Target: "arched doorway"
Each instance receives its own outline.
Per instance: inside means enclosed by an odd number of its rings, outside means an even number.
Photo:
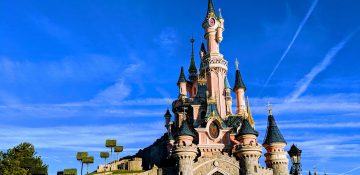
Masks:
[[[223,174],[222,173],[218,171],[212,174],[213,175],[225,175]]]

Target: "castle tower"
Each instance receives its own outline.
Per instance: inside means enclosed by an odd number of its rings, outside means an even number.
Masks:
[[[244,116],[246,119],[247,114],[246,111],[245,100],[245,96],[244,96],[246,89],[246,87],[242,78],[239,68],[239,63],[237,59],[236,60],[235,62],[236,66],[236,73],[235,82],[233,90],[236,94],[236,103],[237,109],[236,114],[238,114]]]
[[[217,106],[219,112],[222,118],[226,118],[226,107],[224,89],[225,89],[224,85],[224,81],[227,73],[228,68],[228,64],[219,50],[219,45],[223,38],[222,33],[224,30],[224,19],[216,16],[213,5],[212,0],[208,0],[208,7],[207,14],[203,22],[202,26],[205,32],[204,38],[206,39],[207,43],[207,49],[208,53],[203,57],[202,61],[203,65],[202,67],[203,71],[206,71],[207,82],[208,86],[209,96],[210,97],[216,98]]]
[[[192,143],[195,136],[195,134],[190,129],[186,120],[184,120],[176,136],[176,141],[174,150],[174,154],[177,160],[178,164],[178,175],[193,175],[193,164],[194,160],[197,155],[197,147],[196,145]]]
[[[268,123],[267,130],[265,139],[263,143],[264,148],[268,151],[265,154],[266,159],[265,162],[267,167],[273,169],[273,175],[289,175],[288,168],[288,163],[287,152],[283,151],[286,145],[287,144],[278,127],[272,114],[272,111],[270,103],[268,106],[269,107],[268,112],[269,110]]]
[[[242,124],[241,128],[236,136],[236,139],[241,143],[237,145],[236,144],[235,152],[236,156],[240,159],[240,167],[244,167],[242,174],[250,175],[259,174],[259,171],[258,173],[260,167],[258,162],[262,152],[261,149],[261,145],[257,143],[258,132],[252,127],[247,119],[244,119],[242,123]]]
[[[168,108],[165,114],[164,113],[165,122],[165,126],[168,132],[170,131],[170,121],[172,116]]]
[[[191,38],[190,43],[191,41],[192,47],[191,58],[190,65],[188,70],[189,74],[189,80],[193,82],[194,81],[196,80],[197,76],[197,70],[195,62],[194,53],[194,42],[195,42],[194,38]]]
[[[187,97],[187,82],[185,76],[183,67],[181,67],[181,69],[179,77],[177,84],[179,88],[179,99],[181,99]]]
[[[225,87],[225,94],[226,110],[226,115],[231,115],[232,113],[232,104],[231,89],[230,85],[226,76],[224,81]]]
[[[190,65],[188,70],[189,74],[189,79],[191,83],[190,92],[190,97],[193,98],[196,96],[198,84],[197,81],[198,78],[197,69],[194,56],[194,42],[195,42],[194,38],[191,38],[190,43],[191,41],[192,47],[191,58]]]

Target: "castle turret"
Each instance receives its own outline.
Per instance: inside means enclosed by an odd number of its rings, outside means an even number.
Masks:
[[[227,77],[226,76],[224,81],[225,87],[225,94],[226,110],[226,115],[231,115],[232,113],[232,104],[231,89],[229,82]]]
[[[170,127],[169,123],[170,125],[170,121],[172,116],[169,110],[170,109],[167,109],[165,115],[164,113],[165,122],[165,126],[168,132],[169,132],[170,128],[168,127]]]
[[[184,120],[177,134],[176,135],[176,142],[175,146],[174,151],[175,156],[178,162],[178,175],[192,175],[193,173],[193,166],[194,160],[197,154],[197,147],[194,143],[193,145],[193,140],[195,136],[194,132],[190,129],[186,120]]]
[[[257,174],[260,167],[258,161],[260,157],[262,152],[261,149],[261,145],[257,143],[258,132],[252,127],[247,119],[244,119],[242,123],[242,124],[241,128],[236,136],[236,139],[241,143],[237,145],[236,146],[235,152],[240,161],[241,167],[245,168],[241,170],[242,172],[241,174],[251,175],[253,174]]]
[[[206,51],[204,42],[202,42],[200,50],[200,57],[202,60],[207,53]]]
[[[269,106],[268,113],[269,111],[268,119],[268,123],[265,140],[264,140],[263,144],[264,148],[268,151],[265,154],[266,159],[265,162],[267,167],[273,169],[273,174],[276,175],[287,175],[289,174],[288,169],[288,163],[287,152],[283,151],[286,145],[287,144],[278,127],[275,121],[275,119],[272,113],[271,105],[269,103],[268,108]]]
[[[187,82],[185,76],[183,67],[181,67],[181,69],[179,77],[177,84],[179,88],[179,98],[180,96],[182,97],[186,97],[187,95]]]
[[[192,43],[192,47],[191,58],[190,65],[188,70],[189,74],[189,80],[193,82],[197,79],[197,70],[195,62],[194,53],[194,43],[195,41],[193,37],[190,41]]]
[[[241,75],[238,64],[239,64],[237,58],[235,62],[236,66],[236,73],[235,82],[233,90],[236,94],[236,101],[237,109],[236,114],[238,114],[244,116],[246,119],[247,114],[245,113],[246,109],[245,102],[245,96],[244,96],[246,89],[246,87]]]
[[[219,25],[217,29],[217,33],[216,38],[218,43],[219,43],[223,40],[223,36],[222,34],[224,30],[224,20],[222,16],[221,9],[219,9],[219,13],[218,17]]]

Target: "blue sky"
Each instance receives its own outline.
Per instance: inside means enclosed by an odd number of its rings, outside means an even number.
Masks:
[[[78,166],[75,157],[76,151],[88,151],[97,158],[92,170],[101,162],[98,151],[105,151],[104,142],[106,138],[114,138],[126,148],[122,156],[134,153],[139,149],[149,145],[165,131],[163,118],[168,98],[176,98],[178,94],[176,84],[181,64],[188,68],[191,48],[189,40],[192,35],[197,39],[195,47],[197,53],[203,33],[201,25],[205,15],[207,0],[191,1],[101,0],[54,1],[40,0],[34,1],[6,0],[0,2],[0,149],[4,150],[24,141],[32,142],[49,167],[51,175],[61,169]],[[228,1],[214,0],[216,8],[221,8],[225,22],[224,40],[220,49],[229,63],[229,80],[233,85],[235,68],[233,62],[238,58],[257,126],[260,132],[259,141],[263,140],[266,124],[266,103],[270,101],[279,126],[289,145],[296,142],[303,151],[303,171],[311,170],[315,167],[321,172],[325,171],[329,174],[360,174],[360,167],[360,78],[359,59],[360,35],[358,31],[360,22],[359,2],[355,0],[283,1],[278,0]],[[265,88],[264,84],[295,35],[299,31],[291,47]],[[305,22],[304,19],[313,4],[314,8]]]

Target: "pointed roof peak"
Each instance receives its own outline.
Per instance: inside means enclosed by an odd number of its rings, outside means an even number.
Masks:
[[[236,74],[234,86],[233,90],[235,91],[240,88],[244,88],[242,89],[246,90],[246,87],[241,75],[240,70],[236,70]]]
[[[223,19],[222,14],[221,8],[219,8],[218,11],[219,11],[218,15],[218,19]]]
[[[196,74],[197,72],[197,71],[194,55],[194,44],[195,40],[193,36],[190,41],[192,43],[192,47],[191,58],[190,65],[188,71],[190,74]],[[192,78],[191,76],[194,76],[192,75],[189,76]]]
[[[303,151],[301,150],[294,144],[293,143],[289,151],[288,150],[289,155],[291,153],[300,153]]]
[[[165,114],[164,115],[165,118],[171,118],[172,116],[169,109],[167,109]]]
[[[214,14],[215,16],[215,11],[214,6],[212,0],[208,0],[208,5],[207,16],[209,17],[210,14]]]
[[[190,128],[186,120],[185,119],[182,123],[181,127],[179,129],[179,133],[178,131],[177,136],[190,136],[195,137],[195,134],[194,133]]]
[[[231,89],[231,87],[228,80],[227,76],[225,76],[224,83],[226,89]]]
[[[207,53],[205,47],[204,41],[202,41],[200,52],[203,52],[204,55],[208,54]]]
[[[183,82],[187,82],[185,77],[184,70],[183,66],[182,65],[181,69],[178,81],[177,83],[178,85]]]
[[[257,136],[260,134],[250,125],[249,121],[245,119],[246,120],[243,120],[241,128],[238,133],[236,137],[249,134]]]
[[[263,143],[269,145],[269,144],[278,142],[279,143],[287,143],[284,138],[279,129],[275,121],[275,119],[273,115],[269,115],[268,118],[268,124],[265,139]]]
[[[247,120],[248,120],[252,127],[256,126],[255,125],[254,119],[253,119],[250,107],[249,99],[247,95],[246,100],[246,104],[248,116]]]

